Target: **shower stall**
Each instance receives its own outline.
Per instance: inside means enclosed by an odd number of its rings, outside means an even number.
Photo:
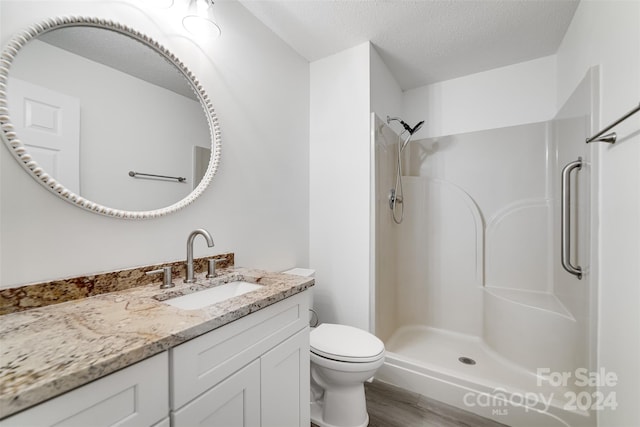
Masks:
[[[371,321],[375,335],[384,341],[388,353],[377,378],[509,425],[564,426],[595,426],[594,405],[597,393],[582,378],[596,369],[596,264],[595,220],[597,197],[593,183],[597,176],[597,148],[584,142],[597,125],[597,69],[592,69],[552,121],[411,141],[402,153],[397,147],[403,140],[386,122],[372,113],[372,284]],[[398,225],[390,208],[389,198],[399,161],[403,171],[403,221]],[[581,274],[568,273],[562,264],[577,267]],[[573,169],[563,175],[561,170],[571,163]]]

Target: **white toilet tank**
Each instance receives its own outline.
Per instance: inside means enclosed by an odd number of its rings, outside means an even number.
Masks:
[[[315,275],[315,270],[313,269],[299,268],[295,268],[285,271],[283,271],[283,273],[307,277],[314,277]]]

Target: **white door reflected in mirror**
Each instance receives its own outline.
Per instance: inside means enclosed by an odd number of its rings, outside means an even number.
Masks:
[[[15,130],[20,136],[31,154],[48,173],[65,183],[66,187],[77,194],[81,194],[80,189],[79,153],[80,149],[80,102],[77,98],[17,79],[12,77],[7,89],[8,105],[12,108]]]

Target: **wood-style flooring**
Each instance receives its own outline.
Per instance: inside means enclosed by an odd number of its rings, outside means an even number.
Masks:
[[[494,421],[420,395],[379,381],[371,383],[365,383],[365,391],[369,416],[369,427],[506,427],[506,425]]]

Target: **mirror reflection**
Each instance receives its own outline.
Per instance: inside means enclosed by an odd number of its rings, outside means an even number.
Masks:
[[[130,211],[148,211],[167,207],[187,197],[199,183],[208,167],[212,145],[207,117],[189,82],[176,67],[151,48],[128,36],[103,28],[76,26],[55,29],[40,35],[22,48],[11,66],[7,87],[8,107],[18,136],[34,159],[50,174],[70,190],[84,198],[111,208]],[[186,178],[182,180],[170,178],[131,176],[130,171],[146,174]]]

